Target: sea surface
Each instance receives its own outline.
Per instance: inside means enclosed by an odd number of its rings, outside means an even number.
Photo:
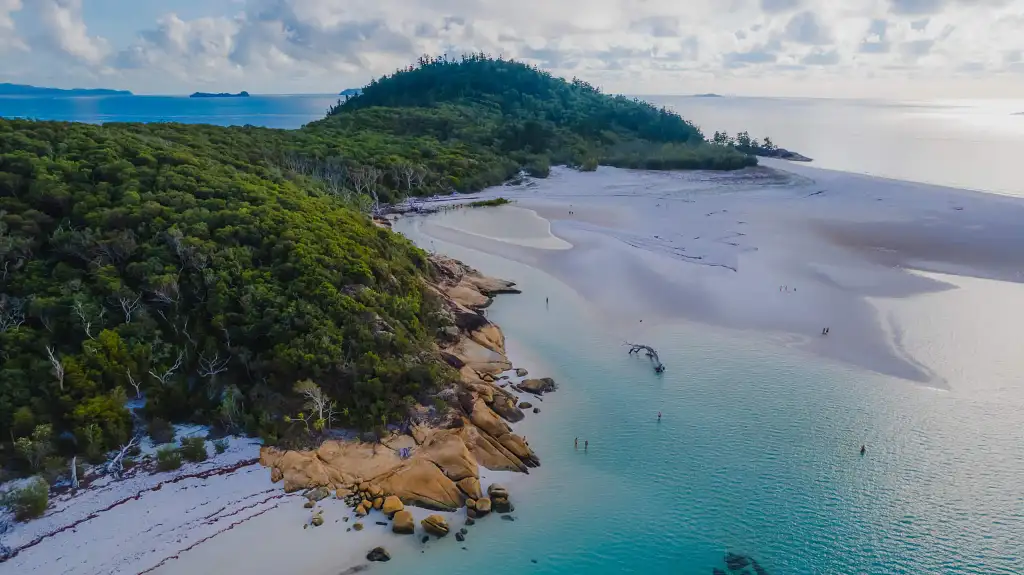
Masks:
[[[699,126],[709,136],[719,129],[733,134],[744,129],[756,138],[771,137],[776,144],[814,158],[814,166],[898,179],[1024,196],[1024,182],[1017,169],[1018,156],[1024,145],[1024,101],[1018,100],[906,101],[733,97],[711,98],[672,96],[642,96],[655,104],[668,106]],[[261,126],[291,130],[323,117],[339,95],[256,95],[249,98],[215,98],[193,99],[183,96],[123,96],[68,98],[0,97],[0,116],[97,123],[112,122],[171,122]]]
[[[909,574],[990,575],[1024,573],[1024,408],[1024,390],[1017,375],[1021,366],[1001,349],[1003,361],[973,366],[972,378],[957,379],[945,391],[826,362],[764,342],[766,338],[683,322],[631,329],[609,328],[601,313],[560,282],[534,268],[420,235],[414,220],[404,220],[398,228],[420,244],[461,259],[487,273],[517,280],[524,294],[499,297],[486,314],[507,333],[512,359],[560,382],[558,392],[544,396],[540,414],[529,414],[524,433],[543,461],[525,488],[513,494],[515,522],[489,518],[474,525],[465,543],[400,541],[392,547],[394,560],[374,572],[478,573],[482,567],[490,574],[712,574],[729,551],[753,557],[768,574]],[[973,353],[962,347],[986,320],[987,330],[1008,328],[993,302],[1022,297],[1021,286],[972,279],[971,291],[926,296],[952,298],[920,305],[921,340],[936,358]],[[656,375],[646,358],[627,355],[626,340],[655,343],[668,370]],[[929,340],[930,335],[964,329],[966,341]],[[935,308],[951,310],[935,320]]]

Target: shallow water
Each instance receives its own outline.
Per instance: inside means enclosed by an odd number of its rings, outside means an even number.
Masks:
[[[559,381],[561,389],[538,403],[543,413],[529,416],[528,438],[544,463],[512,498],[517,507],[514,524],[492,516],[472,527],[465,544],[450,538],[422,546],[411,538],[393,543],[394,560],[374,572],[471,573],[486,567],[489,575],[520,573],[712,573],[728,550],[754,556],[769,573],[812,574],[894,573],[1005,574],[1024,572],[1024,504],[1018,479],[1024,474],[1024,393],[1018,381],[995,385],[956,380],[947,392],[828,363],[746,334],[675,322],[654,327],[610,330],[596,311],[563,284],[535,269],[434,239],[433,247],[491,274],[516,280],[525,293],[500,297],[487,313],[509,336],[511,350]],[[655,345],[669,369],[661,376],[654,374],[645,358],[629,357],[621,343],[627,338]],[[422,245],[428,241],[404,223],[400,227]],[[859,445],[867,444],[867,455],[858,456]]]

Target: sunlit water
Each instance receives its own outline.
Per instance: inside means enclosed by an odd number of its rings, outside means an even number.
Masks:
[[[666,105],[698,125],[709,137],[716,131],[736,132],[746,130],[754,137],[770,136],[777,145],[811,156],[816,167],[863,173],[897,179],[1024,196],[1024,184],[1017,167],[1020,150],[1024,149],[1024,114],[1024,100],[990,100],[911,102],[786,98],[752,98],[740,97],[706,98],[661,96],[647,98],[658,105]]]
[[[485,566],[490,575],[521,573],[712,573],[728,550],[750,555],[772,574],[1024,574],[1024,446],[1024,388],[1017,379],[1004,382],[956,380],[946,392],[837,366],[765,342],[755,334],[726,333],[695,325],[670,325],[651,330],[610,331],[593,309],[562,284],[530,267],[434,240],[432,244],[403,223],[403,230],[420,242],[473,264],[488,273],[517,280],[525,293],[501,298],[486,312],[509,335],[511,352],[560,382],[559,392],[545,397],[540,414],[530,415],[525,432],[544,463],[514,496],[516,522],[491,517],[473,526],[465,544],[450,538],[423,546],[410,538],[391,545],[396,558],[379,572],[475,573]],[[629,357],[622,343],[627,338],[652,343],[669,369],[657,376],[644,358]],[[980,374],[985,378],[1011,375],[1004,369]],[[907,343],[922,343],[914,333]]]

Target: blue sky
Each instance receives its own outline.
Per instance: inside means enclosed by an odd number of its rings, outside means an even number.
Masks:
[[[1024,97],[1024,0],[516,0],[120,0],[0,0],[0,81],[67,87],[115,87],[142,93],[186,93],[196,90],[246,90],[256,93],[336,92],[413,62],[418,55],[483,51],[530,61],[564,76],[579,76],[614,92],[659,94],[713,92],[756,95],[890,97],[906,99]]]

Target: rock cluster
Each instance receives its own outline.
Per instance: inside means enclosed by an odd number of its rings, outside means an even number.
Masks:
[[[378,510],[392,520],[392,532],[411,535],[415,531],[414,518],[404,506],[413,505],[440,511],[453,511],[467,504],[468,521],[492,512],[509,513],[512,509],[506,488],[494,483],[484,494],[481,486],[479,468],[527,473],[531,467],[539,466],[539,459],[522,437],[513,432],[510,424],[522,420],[533,404],[520,401],[511,389],[540,395],[556,389],[552,379],[530,379],[510,386],[505,372],[513,368],[505,353],[504,336],[499,327],[489,322],[480,311],[489,304],[496,293],[518,293],[511,282],[486,277],[458,261],[440,256],[430,257],[437,281],[427,288],[440,297],[449,325],[439,337],[439,356],[458,371],[459,379],[448,392],[452,409],[439,423],[436,417],[430,425],[414,424],[404,434],[394,434],[378,442],[326,440],[315,450],[301,451],[262,447],[259,462],[269,468],[272,482],[282,482],[285,492],[307,490],[306,497],[312,505],[332,494],[353,508],[359,518]],[[432,515],[420,522],[424,531],[438,537],[448,534],[449,526],[441,515]],[[517,377],[526,377],[526,370],[516,369]],[[355,523],[352,528],[359,531],[363,524]]]

